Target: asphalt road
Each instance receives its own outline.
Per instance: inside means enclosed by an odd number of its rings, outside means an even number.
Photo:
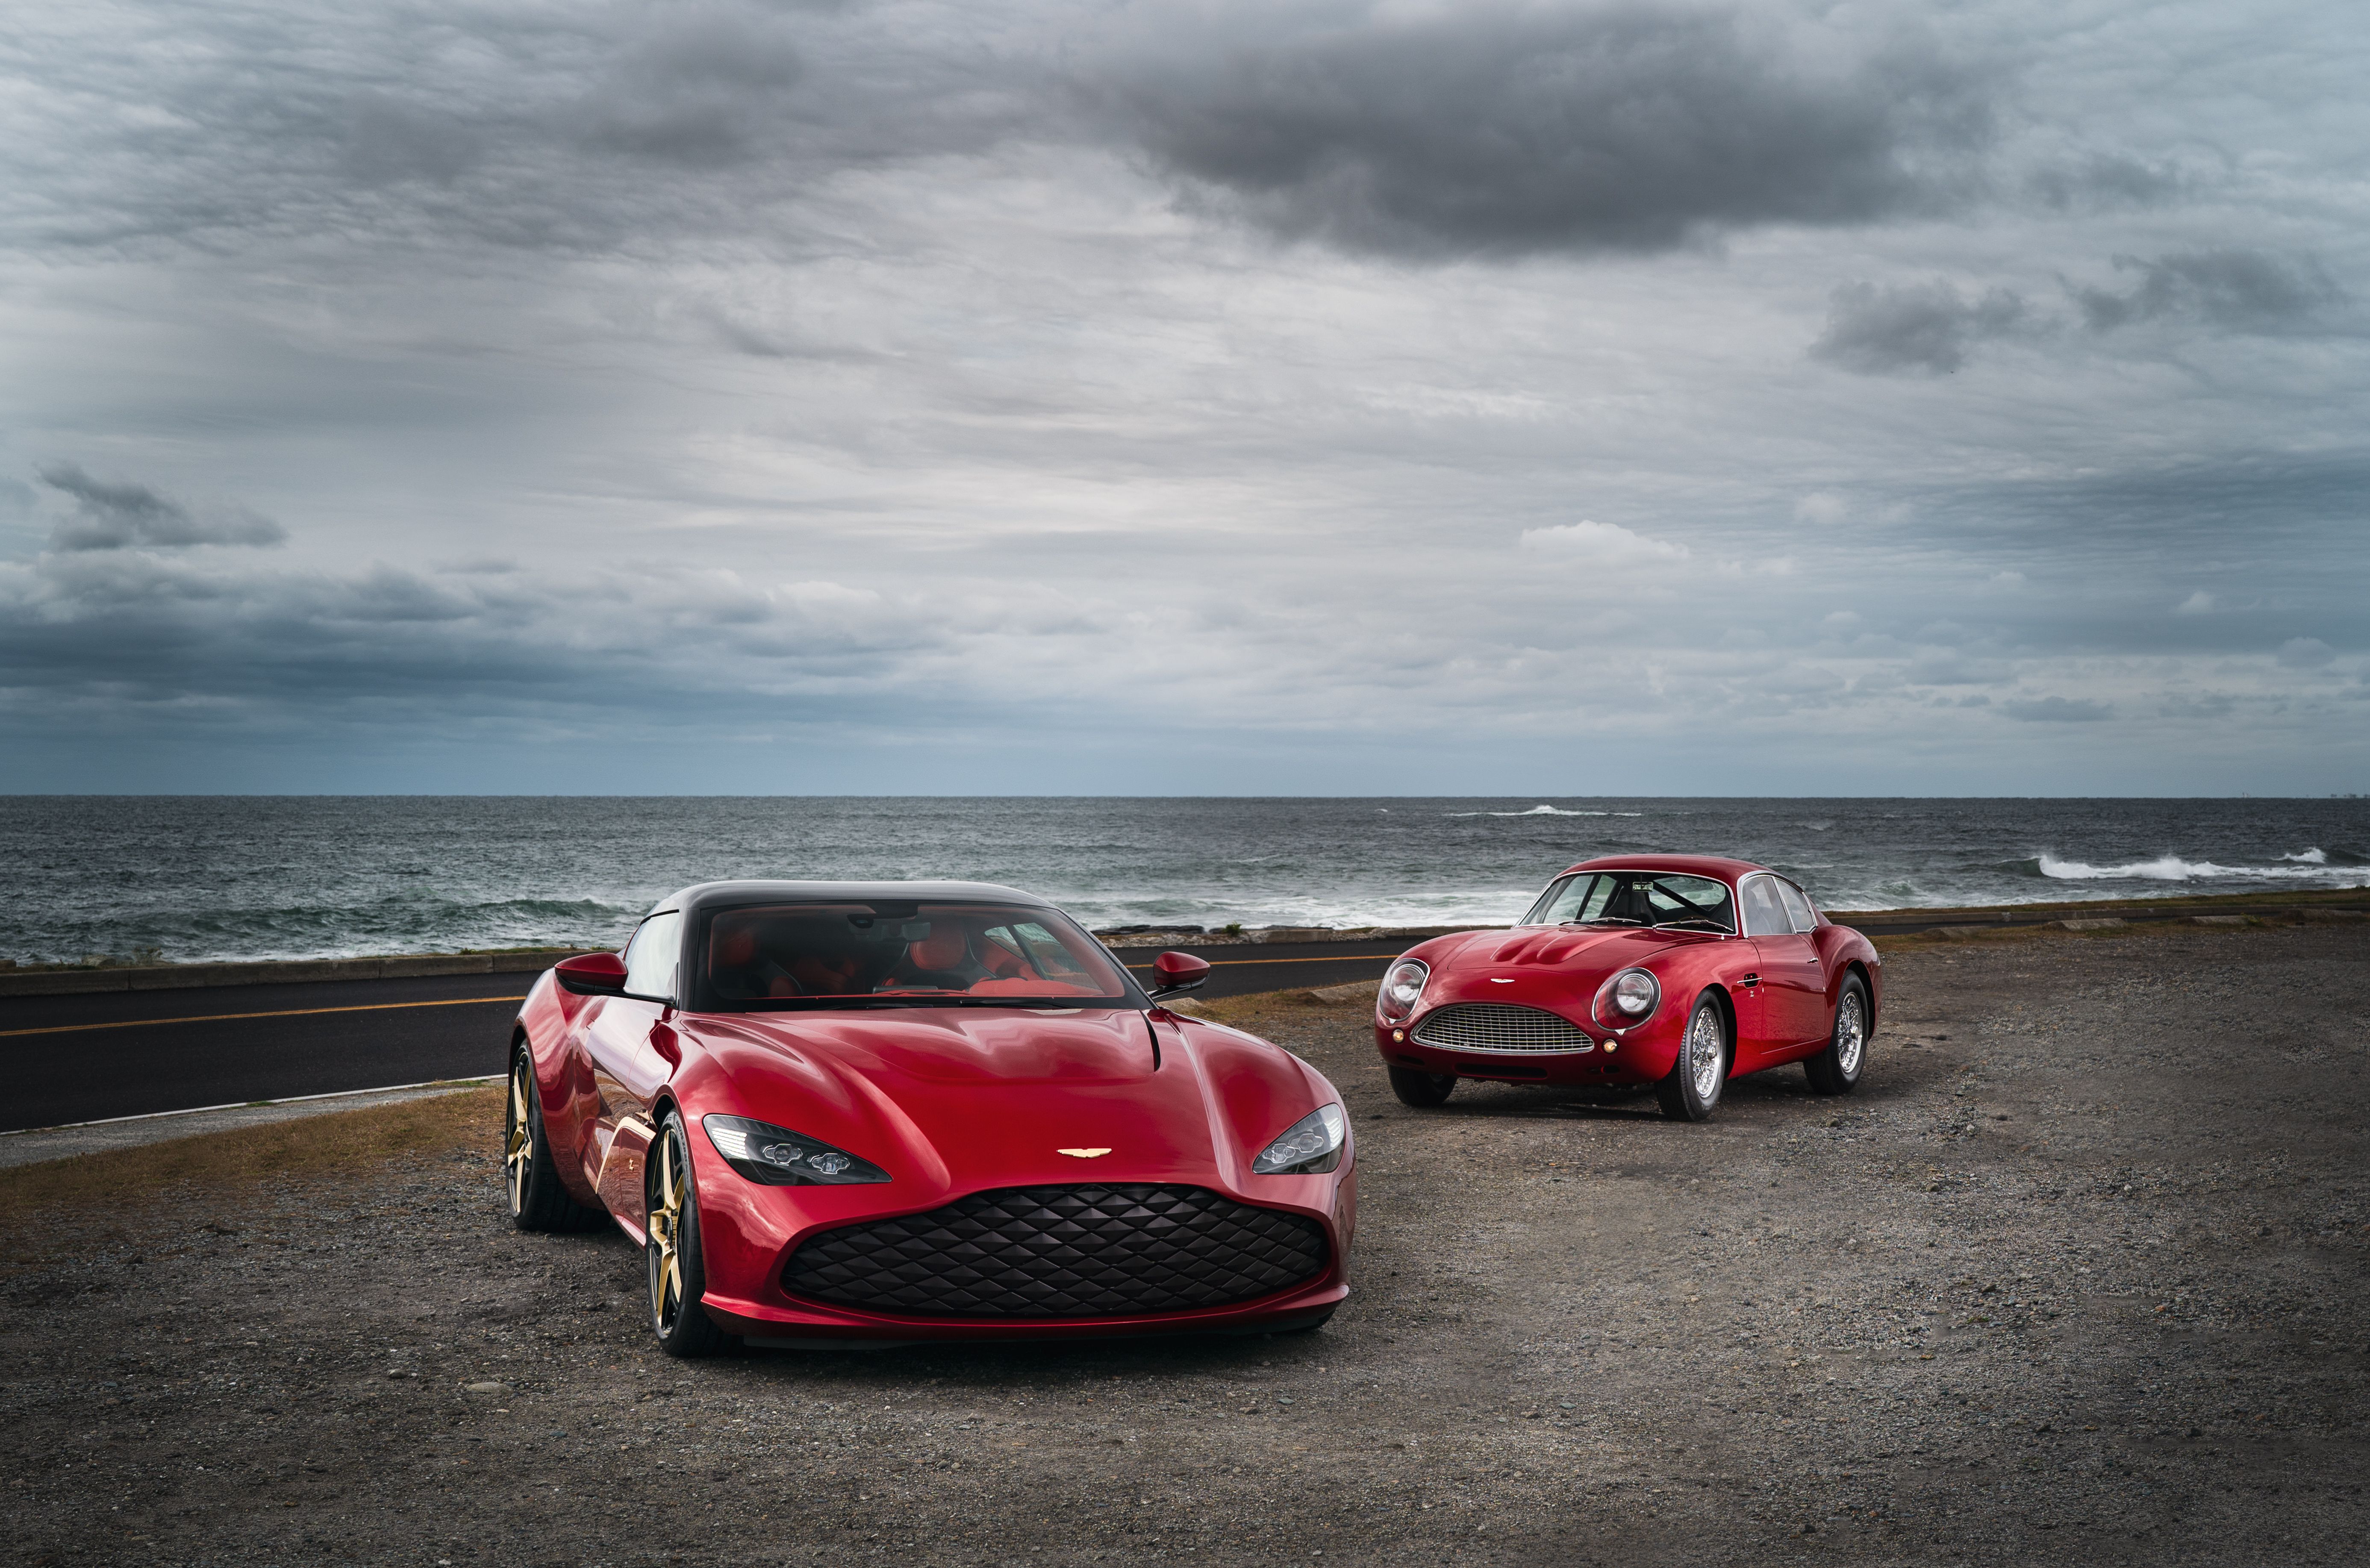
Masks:
[[[500,974],[399,980],[275,985],[0,999],[0,1079],[9,1086],[0,1130],[13,1130],[500,1074],[512,1015],[535,976]],[[1222,945],[1196,950],[1214,966],[1200,996],[1216,997],[1297,986],[1378,980],[1386,963],[1409,943]],[[1139,979],[1149,974],[1151,951],[1125,953]]]

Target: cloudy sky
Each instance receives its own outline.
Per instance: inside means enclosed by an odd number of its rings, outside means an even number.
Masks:
[[[15,8],[0,59],[0,790],[1391,793],[2318,793],[2370,790],[2370,25],[2353,5],[1984,0],[1937,6],[886,3],[132,0]]]

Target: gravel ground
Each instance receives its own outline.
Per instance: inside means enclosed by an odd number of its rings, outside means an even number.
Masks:
[[[521,1237],[500,1222],[488,1096],[454,1113],[482,1142],[398,1162],[374,1184],[327,1176],[241,1192],[184,1192],[134,1213],[39,1212],[13,1220],[0,1390],[13,1559],[35,1562],[1074,1563],[2015,1562],[2301,1563],[2365,1561],[2364,1077],[2370,932],[2306,928],[1977,941],[1897,951],[1868,1081],[1847,1101],[1815,1100],[1796,1069],[1739,1083],[1711,1125],[1665,1124],[1641,1101],[1588,1103],[1540,1089],[1465,1089],[1440,1113],[1390,1101],[1357,1008],[1265,1006],[1261,1024],[1345,1087],[1365,1162],[1357,1296],[1314,1335],[1051,1348],[763,1355],[689,1366],[658,1356],[640,1325],[638,1256],[621,1239]]]

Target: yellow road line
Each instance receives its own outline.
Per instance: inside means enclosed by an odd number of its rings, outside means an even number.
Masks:
[[[63,1032],[117,1029],[155,1025],[260,1019],[495,1003],[515,1003],[524,1000],[523,995],[379,1004],[155,1019],[144,1019],[0,1031],[0,1038]]]
[[[133,1020],[0,1031],[0,1038],[160,1025],[351,1013],[365,1011],[520,1002],[523,995],[381,1004]],[[1387,963],[1390,955],[1327,955],[1315,957],[1210,961],[1214,966],[1250,966],[1318,963]],[[1151,970],[1152,964],[1126,965],[1132,970]]]

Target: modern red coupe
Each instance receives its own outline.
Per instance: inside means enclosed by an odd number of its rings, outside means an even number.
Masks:
[[[615,1223],[645,1249],[651,1323],[668,1354],[708,1355],[737,1338],[759,1345],[1296,1329],[1320,1324],[1343,1298],[1354,1215],[1353,1150],[1339,1092],[1297,1057],[1254,1036],[1168,1011],[1158,1001],[1202,982],[1208,964],[1183,953],[1161,954],[1149,995],[1094,938],[1038,898],[975,883],[738,882],[693,886],[658,905],[623,951],[569,959],[539,979],[516,1020],[506,1142],[511,1212],[521,1228],[567,1231]]]
[[[1881,959],[1860,932],[1828,922],[1797,884],[1760,865],[1712,858],[1651,855],[1591,859],[1557,877],[1516,928],[1439,937],[1411,949],[1392,967],[1378,993],[1375,1031],[1396,1094],[1409,1106],[1439,1106],[1462,1078],[1534,1083],[1652,1086],[1670,1118],[1699,1122],[1714,1113],[1729,1078],[1799,1060],[1819,1093],[1847,1094],[1858,1084],[1881,998]]]

